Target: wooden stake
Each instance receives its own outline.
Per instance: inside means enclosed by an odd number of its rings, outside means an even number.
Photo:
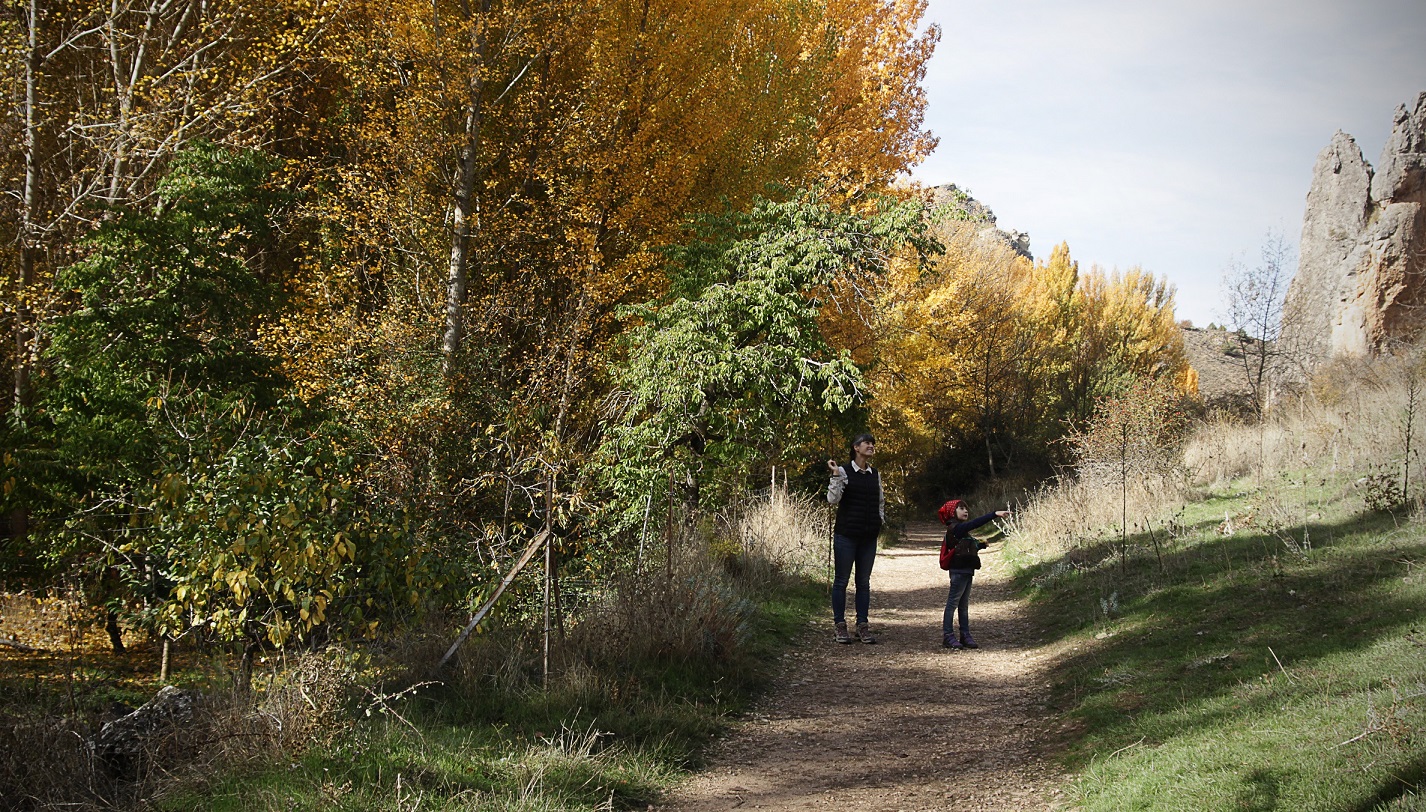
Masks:
[[[551,586],[553,567],[553,545],[548,538],[545,547],[545,568],[543,590],[543,602],[544,618],[542,664],[542,687],[548,689],[551,618]],[[553,520],[553,473],[547,478],[546,501],[546,515],[545,530],[547,534],[551,531]]]
[[[549,537],[550,531],[547,527],[537,535],[526,549],[519,560],[502,581],[496,591],[480,608],[439,662],[437,667],[443,667],[470,635],[481,620],[485,617],[513,580],[519,574]]]

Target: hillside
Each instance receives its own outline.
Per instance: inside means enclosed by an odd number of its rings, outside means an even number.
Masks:
[[[1235,338],[1224,329],[1184,327],[1183,334],[1187,359],[1199,374],[1199,393],[1206,405],[1213,405],[1248,396],[1249,392],[1240,351]]]

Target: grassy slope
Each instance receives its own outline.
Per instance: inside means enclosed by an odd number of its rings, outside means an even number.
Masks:
[[[1118,537],[1098,540],[1054,561],[1027,566],[1019,576],[1046,631],[1072,643],[1058,674],[1057,701],[1066,714],[1066,763],[1078,776],[1074,787],[1085,810],[1156,809],[1355,810],[1426,809],[1426,525],[1384,513],[1363,513],[1349,482],[1284,480],[1265,490],[1245,480],[1184,508],[1176,538],[1131,537],[1127,565],[1121,562]],[[1263,500],[1285,498],[1303,506],[1304,526],[1260,527]]]

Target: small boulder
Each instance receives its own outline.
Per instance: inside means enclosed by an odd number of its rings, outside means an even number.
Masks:
[[[95,758],[111,776],[128,779],[140,778],[146,767],[147,756],[158,741],[175,730],[191,722],[201,694],[169,685],[163,687],[151,700],[136,710],[103,725],[98,734],[91,739],[90,746]]]

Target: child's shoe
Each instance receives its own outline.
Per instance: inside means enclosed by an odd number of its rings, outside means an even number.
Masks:
[[[969,649],[976,649],[980,647],[977,644],[970,634],[965,634],[960,638],[960,642],[963,647]]]
[[[963,648],[962,643],[951,634],[944,634],[942,645],[945,648],[955,650],[959,650]]]

